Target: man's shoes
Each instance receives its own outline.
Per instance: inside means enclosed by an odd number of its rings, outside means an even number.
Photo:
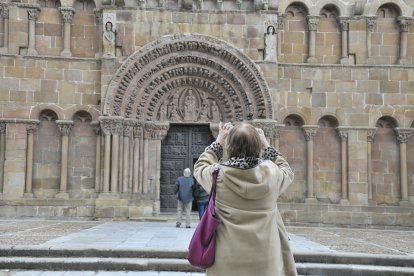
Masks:
[[[186,226],[186,228],[192,228],[190,226]]]
[[[176,224],[176,228],[180,228],[181,224],[182,223],[177,222]]]

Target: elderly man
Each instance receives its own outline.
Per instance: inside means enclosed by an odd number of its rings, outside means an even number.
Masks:
[[[184,176],[179,177],[176,182],[176,191],[175,191],[178,200],[177,205],[177,219],[176,226],[178,229],[181,225],[183,209],[185,210],[186,216],[186,228],[190,228],[191,218],[190,214],[191,214],[192,203],[193,199],[194,180],[191,175],[191,171],[188,167],[184,171]]]

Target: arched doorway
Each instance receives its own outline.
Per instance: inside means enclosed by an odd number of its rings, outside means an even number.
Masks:
[[[160,188],[160,197],[161,211],[176,211],[177,201],[174,191],[176,179],[183,174],[183,170],[186,168],[190,168],[193,173],[193,165],[203,151],[214,139],[208,125],[179,125],[170,125],[170,128],[166,137],[162,142],[161,147],[161,165]]]

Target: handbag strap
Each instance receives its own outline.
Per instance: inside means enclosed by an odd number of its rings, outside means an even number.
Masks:
[[[208,207],[213,215],[215,215],[215,206],[216,188],[217,180],[220,169],[219,165],[217,168],[215,168],[212,174],[212,186],[210,194],[209,202]]]

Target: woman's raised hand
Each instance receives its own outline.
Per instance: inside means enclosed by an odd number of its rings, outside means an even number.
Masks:
[[[266,138],[263,130],[259,128],[256,128],[257,131],[259,135],[261,143],[262,149],[263,150],[264,150],[270,146],[269,143]]]
[[[225,144],[226,139],[230,131],[233,126],[230,122],[228,122],[224,124],[221,122],[220,121],[219,128],[219,133],[216,140],[220,145],[224,146]]]

